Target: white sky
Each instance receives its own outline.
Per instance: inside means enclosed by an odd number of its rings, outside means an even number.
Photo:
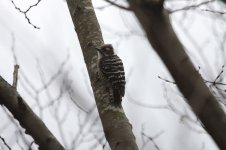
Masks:
[[[165,77],[171,80],[169,75],[161,61],[149,44],[132,13],[124,11],[114,7],[107,7],[106,9],[100,10],[96,10],[97,17],[101,26],[106,43],[112,43],[115,47],[119,56],[123,59],[127,76],[127,84],[126,95],[123,102],[126,114],[131,122],[137,140],[140,147],[141,143],[140,132],[143,124],[147,135],[153,136],[162,131],[165,132],[155,140],[161,150],[201,150],[204,143],[206,150],[217,150],[213,142],[206,133],[198,133],[192,130],[184,123],[180,121],[180,116],[168,110],[147,108],[136,105],[128,101],[131,98],[141,103],[149,105],[163,105],[167,103],[164,97],[164,86],[168,90],[167,96],[183,113],[185,106],[180,95],[174,85],[168,84],[159,79],[158,76]],[[74,94],[80,105],[86,109],[90,109],[94,101],[90,91],[89,81],[79,44],[71,21],[66,3],[62,0],[42,0],[38,7],[34,8],[27,14],[33,23],[42,29],[37,30],[27,23],[23,15],[14,8],[10,1],[2,1],[0,7],[0,75],[10,83],[12,83],[13,59],[11,50],[12,42],[12,32],[15,37],[15,50],[21,70],[25,73],[31,82],[38,88],[42,87],[37,61],[38,60],[47,79],[57,72],[58,67],[66,59],[68,51],[70,55],[69,60],[62,71],[66,73],[58,79],[51,85],[50,89],[52,97],[56,97],[61,83],[61,79],[66,76],[71,80]],[[175,30],[194,61],[198,60],[196,66],[201,66],[201,71],[206,73],[211,66],[214,71],[214,75],[218,74],[222,64],[215,65],[215,59],[217,54],[214,50],[217,48],[219,43],[216,42],[211,29],[213,24],[206,14],[202,15],[194,12],[187,14],[190,19],[186,19],[181,23],[188,27],[187,30],[202,49],[205,57],[210,61],[210,66],[201,60],[196,48],[191,43],[178,23],[182,13],[175,14],[172,18]],[[78,112],[66,95],[62,102],[61,112],[69,111],[69,118],[65,124],[65,133],[74,133],[78,128],[78,123],[75,118]],[[49,110],[44,112],[44,121],[55,135],[60,139],[60,134],[57,130],[54,120],[52,120],[53,114]],[[19,91],[25,99],[31,106],[36,103],[23,88],[20,84]],[[26,1],[14,1],[21,8],[26,8],[35,1],[29,1],[29,5]],[[217,28],[225,27],[225,22],[215,19]],[[42,92],[40,98],[43,105],[48,98],[45,92]],[[102,0],[93,1],[95,7],[106,5]],[[7,130],[1,133],[2,136],[13,135]],[[187,123],[193,128],[201,130],[198,125]],[[149,143],[146,147],[147,150],[153,147],[153,143]],[[207,73],[205,77],[216,77]],[[0,120],[6,120],[4,116],[0,116]],[[85,149],[84,145],[75,149]],[[70,139],[71,135],[67,134],[66,138]],[[36,107],[34,111],[40,115]],[[128,34],[132,31],[134,35]],[[203,47],[205,41],[207,46]],[[16,145],[14,149],[19,149]],[[100,145],[97,149],[101,149]],[[220,33],[219,37],[223,36]]]

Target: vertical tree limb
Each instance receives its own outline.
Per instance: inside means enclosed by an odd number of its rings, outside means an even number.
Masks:
[[[182,45],[178,39],[171,25],[168,13],[164,10],[163,5],[164,0],[128,0],[131,7],[146,33],[149,41],[153,47],[167,67],[176,82],[176,84],[187,100],[194,112],[202,122],[206,130],[212,137],[221,150],[226,149],[226,117],[224,112],[215,98],[211,93],[203,81],[202,77],[200,75],[196,70],[185,51]]]
[[[138,148],[135,142],[135,138],[132,132],[132,128],[129,122],[124,113],[122,108],[116,108],[110,104],[110,96],[108,82],[103,80],[98,79],[97,66],[98,54],[94,47],[101,47],[104,43],[102,35],[92,4],[90,0],[67,0],[68,7],[75,27],[75,30],[78,36],[87,68],[91,82],[99,114],[103,127],[106,138],[112,150],[126,150],[128,149],[133,150],[137,150]]]

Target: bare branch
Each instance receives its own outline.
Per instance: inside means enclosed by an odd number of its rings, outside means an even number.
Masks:
[[[167,79],[163,78],[160,76],[158,76],[158,78],[164,81],[169,83],[176,84],[176,82],[175,81],[171,81]]]
[[[212,13],[221,15],[225,15],[226,13],[226,12],[219,11],[215,10],[205,9],[201,9],[201,11],[204,11]]]
[[[113,5],[109,3],[109,4],[103,6],[95,7],[95,9],[103,10],[103,9],[113,6]],[[114,3],[118,0],[113,0],[115,1],[111,1]]]
[[[24,14],[25,18],[30,25],[32,25],[35,29],[39,29],[41,28],[35,25],[31,22],[29,17],[27,15],[28,12],[34,7],[38,5],[41,1],[42,0],[38,0],[35,4],[29,6],[29,8],[24,11],[22,10],[18,7],[16,5],[14,2],[14,0],[11,0],[11,2],[14,6],[16,10],[17,9],[20,13]]]
[[[201,6],[204,5],[217,1],[215,0],[207,0],[209,1],[205,1],[198,4],[192,5],[177,9],[173,10],[170,10],[169,13],[170,14],[181,11],[184,11],[196,8]]]
[[[29,146],[28,150],[32,150],[32,146],[34,143],[34,141],[32,141]]]
[[[17,92],[12,86],[10,86],[0,75],[0,104],[4,105],[13,115],[19,122],[22,127],[25,128],[25,133],[26,133],[32,136],[35,142],[39,145],[41,150],[47,150],[45,149],[54,150],[64,150],[63,146],[60,144],[54,136],[45,125],[39,118],[32,110]]]
[[[74,98],[71,91],[68,92],[68,93],[70,97],[70,98],[75,105],[76,106],[81,110],[86,113],[88,113],[88,111],[84,108],[83,107],[82,105],[81,107],[81,103],[80,105],[76,99],[74,99]]]
[[[202,78],[195,68],[185,50],[174,31],[170,21],[169,15],[164,8],[154,9],[150,7],[144,7],[144,4],[142,0],[134,0],[132,1],[128,1],[136,16],[140,22],[143,28],[146,32],[148,39],[150,43],[154,49],[162,59],[169,71],[176,82],[179,89],[182,92],[188,103],[202,123],[206,130],[212,137],[219,147],[221,149],[226,149],[226,138],[224,134],[226,131],[226,118],[225,113],[219,103],[210,91],[204,82]],[[207,2],[205,3],[213,2],[213,0]],[[149,3],[153,3],[150,0]],[[174,56],[177,55],[177,57]]]
[[[0,136],[0,138],[5,146],[10,150],[11,150],[11,148],[6,142],[4,138]]]
[[[19,65],[15,64],[17,65],[14,65],[13,79],[13,85],[12,86],[16,89],[17,89],[18,75]]]
[[[223,64],[222,69],[214,81],[214,83],[218,80],[224,71],[224,66]]]
[[[159,137],[160,135],[164,133],[164,131],[160,131],[160,132],[153,136],[150,136],[146,135],[142,130],[141,135],[147,138],[153,143],[154,147],[158,150],[160,150],[160,149],[156,142],[155,143],[155,139]]]
[[[131,8],[120,5],[115,2],[114,2],[110,0],[104,0],[107,2],[112,5],[124,10],[131,11]]]
[[[54,72],[54,76],[53,74],[50,79],[45,82],[42,87],[38,89],[38,91],[39,93],[46,89],[46,87],[47,89],[49,85],[50,86],[57,77],[59,77],[60,74],[62,74],[62,72],[68,62],[70,58],[70,54],[68,50],[66,57],[65,58],[61,63],[56,72],[55,74]],[[37,64],[39,64],[39,62],[37,59]]]
[[[14,64],[18,64],[18,62],[15,50],[15,37],[14,33],[11,33],[12,41],[11,51],[12,51],[14,62]]]

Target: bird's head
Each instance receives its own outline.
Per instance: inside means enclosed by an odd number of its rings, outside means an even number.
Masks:
[[[114,50],[111,44],[105,44],[99,48],[95,48],[102,54],[100,55],[106,56],[110,56],[114,55]]]

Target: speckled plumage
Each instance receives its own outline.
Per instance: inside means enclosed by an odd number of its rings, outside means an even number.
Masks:
[[[109,44],[105,44],[107,45],[103,45],[99,50],[98,48],[99,53],[100,51],[101,57],[99,61],[99,68],[104,77],[106,77],[110,82],[112,86],[113,92],[113,97],[114,101],[113,101],[116,106],[121,106],[122,97],[124,97],[125,93],[125,74],[123,64],[121,59],[116,55],[114,53],[113,47]]]

